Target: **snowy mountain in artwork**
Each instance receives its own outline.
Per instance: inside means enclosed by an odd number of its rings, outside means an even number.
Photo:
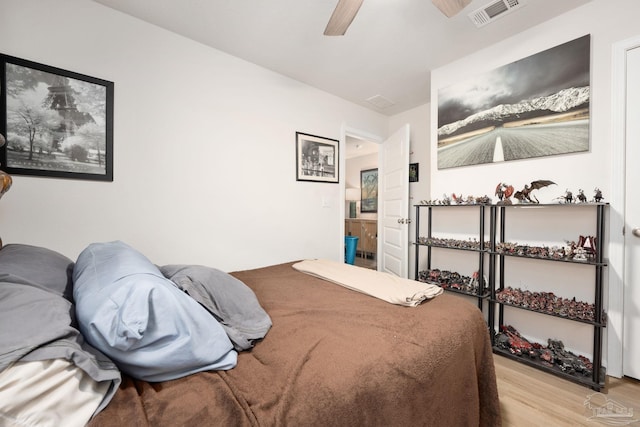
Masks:
[[[530,119],[535,117],[548,116],[588,108],[590,95],[590,86],[584,87],[571,87],[548,96],[533,98],[514,104],[502,104],[480,112],[472,114],[464,119],[444,125],[438,129],[438,138],[440,139],[490,126],[500,126],[506,123]]]

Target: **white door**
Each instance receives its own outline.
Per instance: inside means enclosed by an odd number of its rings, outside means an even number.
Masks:
[[[640,197],[640,169],[637,164],[640,157],[640,83],[640,47],[627,51],[626,110],[626,152],[625,225],[625,237],[624,308],[623,343],[623,374],[629,376],[640,379],[640,325]]]
[[[378,270],[388,272],[403,278],[408,278],[408,238],[409,184],[408,180],[410,127],[407,123],[383,143],[379,155],[379,164],[378,237]]]

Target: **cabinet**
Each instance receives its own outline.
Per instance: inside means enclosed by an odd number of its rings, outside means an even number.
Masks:
[[[415,263],[415,276],[417,280],[434,283],[441,285],[445,290],[471,296],[477,299],[478,307],[483,310],[483,302],[489,295],[489,283],[492,283],[495,272],[495,262],[491,262],[495,256],[488,251],[493,243],[491,239],[495,239],[495,206],[487,205],[428,205],[415,205],[416,210]],[[465,262],[467,268],[462,274],[457,271],[444,270],[433,265],[433,250],[465,251],[471,254],[471,262]],[[467,238],[449,237],[437,232],[456,231],[434,227],[434,214],[436,210],[447,216],[456,215],[460,217],[458,224],[471,222],[477,224],[474,231]],[[489,227],[489,234],[486,233],[486,214],[488,209],[490,214]],[[421,264],[421,253],[426,249],[426,263]],[[487,272],[485,267],[485,260],[489,260]],[[426,218],[422,213],[426,209]],[[489,278],[487,282],[487,273]]]
[[[499,239],[491,249],[498,262],[498,281],[491,286],[491,306],[498,306],[497,331],[491,327],[494,352],[511,358],[599,391],[604,385],[605,374],[602,365],[602,336],[606,318],[603,308],[603,274],[607,264],[603,255],[606,203],[585,203],[584,204],[514,205],[499,206]],[[504,345],[505,331],[510,321],[517,317],[519,309],[534,312],[534,316],[550,316],[560,322],[577,322],[591,330],[593,354],[590,370],[588,359],[581,367],[578,359],[578,366],[572,366],[572,356],[580,356],[572,353],[564,360],[562,351],[552,351],[563,337],[550,337],[548,343],[533,357],[516,352]],[[593,273],[593,279],[579,285],[588,289],[584,292],[591,292],[593,303],[584,302],[568,296],[556,296],[555,292],[561,295],[567,292],[566,286],[556,284],[555,289],[533,292],[520,289],[509,280],[516,257],[528,263],[542,263],[536,269],[541,272],[549,268],[550,262],[562,269],[592,269],[592,273],[587,271],[586,277]],[[573,253],[568,243],[552,246],[543,244],[529,245],[520,245],[508,236],[517,230],[508,226],[509,219],[517,222],[517,217],[525,215],[534,221],[533,227],[524,233],[535,239],[536,230],[547,228],[554,222],[563,219],[571,221],[591,217],[594,221],[587,231],[596,235],[588,236],[575,235],[579,254]],[[569,224],[561,233],[574,233],[573,225]],[[556,240],[573,236],[557,236]],[[549,334],[557,334],[559,330],[551,330]],[[522,336],[527,336],[526,331],[520,329]],[[504,312],[507,306],[510,313]],[[583,252],[589,252],[585,258]],[[550,362],[549,357],[555,358]]]
[[[357,253],[366,258],[370,257],[374,259],[377,252],[377,220],[373,219],[356,219],[345,219],[345,235],[358,237]]]

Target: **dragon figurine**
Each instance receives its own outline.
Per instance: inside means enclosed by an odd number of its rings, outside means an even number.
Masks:
[[[512,203],[510,199],[514,192],[514,187],[505,183],[500,182],[497,186],[495,190],[495,194],[499,200],[497,204],[511,205]]]
[[[518,199],[520,203],[540,203],[538,199],[531,193],[534,190],[540,189],[550,185],[556,184],[555,182],[548,180],[535,180],[529,185],[525,185],[523,189],[514,193],[514,198]]]

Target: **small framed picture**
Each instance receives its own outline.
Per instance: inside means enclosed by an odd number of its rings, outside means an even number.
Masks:
[[[361,170],[361,213],[376,213],[378,205],[378,169]]]
[[[418,182],[419,180],[419,163],[411,163],[409,166],[409,182]]]
[[[338,169],[339,161],[339,141],[331,139],[299,132],[296,132],[296,177],[297,181],[306,181],[332,183],[339,183],[339,173]]]
[[[0,161],[3,170],[11,174],[90,180],[113,181],[113,111],[114,83],[104,80],[22,59],[0,54],[0,133],[6,137],[6,144],[0,151]]]

